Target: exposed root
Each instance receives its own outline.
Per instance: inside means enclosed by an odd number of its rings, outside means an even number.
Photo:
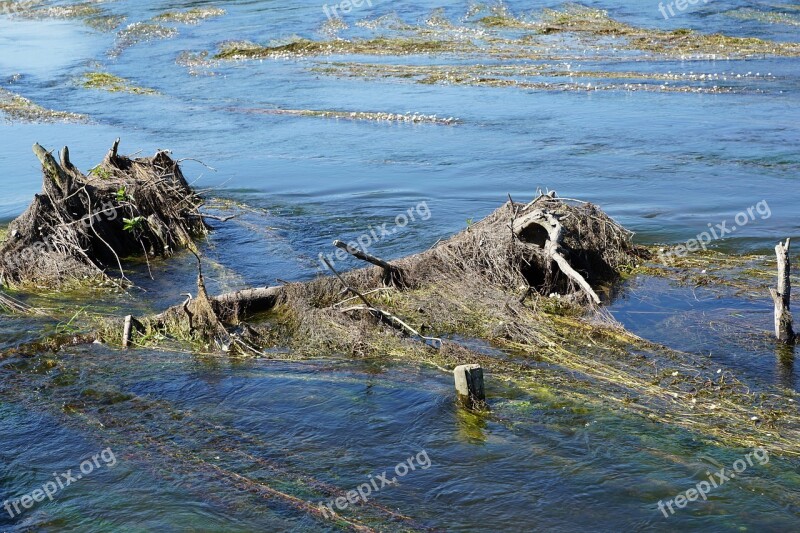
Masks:
[[[107,269],[119,270],[121,279],[125,279],[121,258],[145,254],[167,256],[179,249],[191,246],[194,237],[204,235],[208,230],[197,210],[202,202],[192,191],[175,162],[163,151],[150,158],[132,159],[117,154],[118,139],[102,163],[84,175],[70,161],[68,148],[62,150],[60,163],[43,147],[35,144],[34,152],[42,164],[44,176],[42,193],[37,195],[29,208],[9,226],[8,238],[0,247],[0,283],[14,287],[28,286],[58,288],[91,278],[108,283]]]

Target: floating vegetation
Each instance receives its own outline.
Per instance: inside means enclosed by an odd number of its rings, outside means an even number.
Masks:
[[[489,14],[482,17],[477,20],[478,23],[484,26],[495,28],[516,29],[534,29],[539,26],[534,22],[528,21],[518,17],[513,16],[505,5],[500,4],[489,8]],[[480,11],[474,11],[469,14],[473,16]]]
[[[111,92],[122,92],[134,94],[151,95],[159,94],[158,92],[152,89],[135,86],[130,81],[112,74],[101,72],[91,72],[84,75],[82,84],[84,88],[99,89]]]
[[[89,1],[74,4],[70,4],[41,7],[33,10],[20,12],[20,15],[29,18],[48,18],[67,19],[86,18],[100,15],[103,13],[103,9],[97,6],[98,1]]]
[[[412,31],[418,28],[409,24],[404,21],[395,13],[391,13],[374,19],[367,19],[356,22],[356,26],[366,29],[373,30],[377,30],[382,29],[396,31]]]
[[[105,32],[113,31],[126,21],[126,16],[110,15],[100,15],[98,16],[90,17],[84,20],[84,23],[94,29]]]
[[[176,64],[187,68],[190,75],[196,76],[201,75],[216,75],[210,69],[215,62],[209,59],[210,54],[206,51],[198,52],[182,51],[176,59]]]
[[[800,43],[768,41],[764,39],[701,33],[686,29],[668,31],[640,28],[612,19],[606,11],[570,3],[561,10],[544,9],[528,18],[515,17],[504,7],[481,7],[471,11],[467,23],[452,23],[445,18],[443,10],[435,10],[422,24],[414,25],[406,23],[395,14],[359,22],[357,26],[381,34],[371,38],[332,38],[347,27],[341,25],[330,28],[328,40],[313,40],[298,38],[290,42],[266,46],[246,41],[224,42],[214,59],[253,59],[306,57],[337,54],[346,55],[403,56],[409,55],[446,54],[471,57],[479,56],[502,61],[526,60],[569,61],[631,59],[656,56],[705,59],[744,58],[759,56],[800,56]],[[495,80],[478,80],[477,84],[517,84]],[[718,86],[701,90],[721,91]],[[664,90],[675,90],[665,85]]]
[[[768,11],[762,11],[750,8],[743,8],[727,12],[724,15],[741,20],[750,20],[770,24],[778,24],[794,26],[800,26],[800,16],[785,13]],[[800,5],[794,8],[796,10],[800,9]]]
[[[577,4],[570,4],[561,10],[543,9],[541,17],[540,32],[547,34],[563,32],[578,32],[599,35],[623,35],[636,32],[636,28],[617,21],[609,17],[607,11],[588,7]]]
[[[451,117],[447,118],[415,113],[407,113],[401,114],[378,112],[358,112],[323,110],[299,110],[277,109],[247,109],[242,111],[253,113],[276,115],[283,115],[324,118],[330,119],[360,121],[387,122],[402,123],[452,125],[460,123],[459,119]]]
[[[116,57],[124,50],[139,43],[149,41],[175,37],[179,33],[176,29],[157,24],[145,22],[138,22],[129,25],[123,30],[118,33],[115,47],[110,53],[111,57]]]
[[[424,84],[461,85],[489,87],[511,87],[520,89],[585,91],[590,90],[614,90],[715,93],[732,92],[733,88],[716,85],[728,79],[727,75],[696,73],[675,73],[575,70],[568,66],[559,66],[547,64],[491,65],[411,65],[348,63],[335,62],[322,64],[312,68],[313,72],[334,76],[379,79],[392,78]],[[586,83],[550,81],[528,81],[532,77],[555,78],[590,79],[599,81]],[[635,80],[664,82],[659,84],[633,83],[614,83],[613,80]],[[669,82],[700,83],[713,83],[713,85],[669,85]]]
[[[306,39],[300,39],[287,44],[275,46],[262,46],[248,41],[228,42],[221,45],[219,52],[215,55],[215,59],[251,59],[266,58],[299,57],[340,54],[345,55],[353,54],[362,55],[412,55],[464,51],[468,48],[464,43],[449,42],[436,40],[432,41],[409,38],[396,38],[378,37],[373,39],[314,41]]]
[[[335,17],[327,20],[321,27],[318,32],[318,33],[331,39],[336,37],[339,33],[348,29],[350,27],[341,18]]]
[[[0,0],[0,15],[4,14],[13,15],[18,14],[23,16],[28,12],[41,6],[44,4],[44,0]]]
[[[42,6],[43,2],[11,2],[8,7],[9,2],[0,2],[0,13],[4,12],[15,13],[24,18],[33,19],[82,19],[85,24],[100,31],[111,31],[123,23],[126,17],[107,14],[104,9],[97,6],[103,0],[94,0],[73,4]]]
[[[187,24],[198,24],[206,19],[219,17],[226,14],[226,10],[210,6],[204,7],[197,7],[184,11],[171,11],[160,14],[154,17],[153,20],[159,22],[171,22]]]
[[[43,107],[22,96],[0,88],[0,112],[4,113],[9,119],[31,122],[84,122],[89,119],[84,115],[68,112],[51,110]]]
[[[737,58],[769,55],[778,56],[796,57],[800,56],[800,43],[769,41],[757,38],[735,37],[718,34],[703,34],[688,30],[676,30],[672,32],[648,32],[636,35],[629,43],[629,48],[637,50],[648,51],[659,54],[716,58]]]

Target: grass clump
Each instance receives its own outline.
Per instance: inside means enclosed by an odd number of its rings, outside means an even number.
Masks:
[[[155,90],[136,86],[130,83],[130,81],[112,74],[101,72],[91,72],[84,75],[82,84],[84,88],[104,90],[110,92],[121,92],[133,94],[148,95],[152,95],[159,94]]]

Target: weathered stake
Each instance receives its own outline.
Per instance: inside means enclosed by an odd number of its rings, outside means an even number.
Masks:
[[[790,239],[787,239],[785,243],[779,243],[775,248],[777,257],[778,269],[778,289],[769,288],[774,303],[775,315],[775,334],[779,341],[789,344],[795,343],[796,337],[792,325],[792,315],[790,310],[791,292],[790,270],[791,268],[789,257]]]
[[[485,400],[484,379],[482,366],[475,364],[469,365],[462,365],[455,368],[454,373],[455,385],[459,402],[464,406],[468,408],[473,409],[485,407]]]
[[[123,332],[122,343],[122,347],[127,349],[130,345],[130,340],[132,325],[132,316],[128,314],[125,318]]]

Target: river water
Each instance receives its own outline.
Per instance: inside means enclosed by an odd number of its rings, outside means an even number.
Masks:
[[[238,223],[218,226],[204,250],[217,264],[209,279],[214,290],[308,279],[320,272],[318,253],[330,251],[330,240],[354,238],[423,203],[430,211],[370,249],[387,259],[421,251],[494,210],[511,195],[516,200],[531,199],[539,188],[596,203],[647,243],[680,243],[760,203],[762,210],[712,247],[726,251],[768,254],[779,239],[799,235],[800,62],[795,58],[724,59],[592,57],[591,52],[559,61],[563,69],[676,74],[692,91],[650,90],[600,89],[596,80],[575,76],[583,88],[527,88],[415,83],[397,77],[367,78],[327,75],[318,68],[354,58],[334,56],[191,63],[182,59],[231,40],[281,44],[296,36],[318,39],[326,18],[322,2],[307,0],[213,2],[227,13],[193,24],[164,22],[178,34],[123,46],[117,31],[168,11],[212,5],[201,1],[118,0],[98,4],[106,15],[127,17],[116,31],[103,31],[78,18],[0,16],[0,87],[47,108],[86,115],[86,121],[23,121],[11,115],[0,120],[0,224],[18,216],[41,186],[40,166],[29,148],[35,141],[53,150],[68,143],[74,163],[86,171],[99,161],[117,136],[122,138],[121,152],[149,154],[166,147],[184,161],[184,173],[209,196],[250,206]],[[524,531],[791,531],[800,528],[800,510],[787,495],[800,492],[800,470],[794,461],[777,459],[752,465],[744,475],[666,519],[656,504],[673,498],[748,451],[710,445],[695,437],[611,412],[577,411],[494,383],[492,416],[466,415],[453,405],[451,378],[435,369],[331,359],[305,362],[235,361],[175,352],[135,351],[124,354],[94,345],[58,354],[64,378],[54,387],[45,357],[0,360],[0,500],[21,498],[104,448],[113,450],[116,459],[17,517],[0,509],[0,531],[315,531],[337,528],[264,487],[319,504],[308,484],[322,483],[347,491],[423,452],[431,460],[373,496],[370,524],[381,530]],[[632,282],[611,305],[612,313],[635,333],[740,369],[746,376],[797,391],[797,371],[777,363],[771,347],[730,345],[708,322],[719,313],[770,330],[769,298],[737,298],[646,279]],[[605,0],[585,3],[633,26],[671,30],[685,28],[786,42],[800,41],[800,4],[737,0],[700,3],[665,20],[654,0],[627,2]],[[342,15],[355,36],[364,29],[356,23],[392,13],[411,25],[421,23],[436,8],[454,24],[463,24],[469,3],[373,0]],[[192,284],[192,261],[179,258],[155,266],[155,282],[141,276],[147,307],[173,305]],[[411,113],[458,119],[454,124],[352,120],[279,113],[275,110]],[[157,96],[86,89],[82,76],[97,71],[111,73],[158,92]],[[10,348],[49,324],[0,316],[0,348]],[[361,63],[458,64],[464,58],[444,56],[356,57]],[[506,1],[512,13],[561,7],[561,3]],[[93,417],[71,416],[73,404],[86,400],[102,406]]]

